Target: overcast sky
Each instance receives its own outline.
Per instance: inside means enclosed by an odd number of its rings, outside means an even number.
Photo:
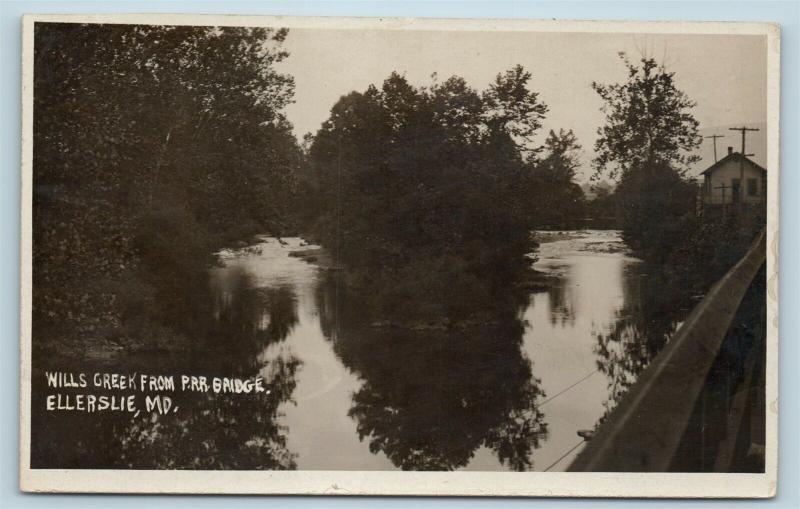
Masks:
[[[591,172],[587,162],[592,158],[597,129],[603,122],[600,99],[590,86],[591,82],[612,83],[625,80],[625,68],[617,53],[624,50],[633,58],[645,53],[666,62],[669,70],[675,72],[678,86],[698,103],[694,113],[704,134],[719,133],[727,136],[717,143],[721,155],[729,144],[739,148],[740,136],[726,127],[743,124],[761,126],[762,131],[748,136],[748,152],[756,151],[754,159],[763,164],[765,159],[766,85],[766,38],[759,36],[700,35],[661,35],[499,32],[448,32],[436,31],[291,29],[285,45],[291,56],[280,65],[281,70],[294,76],[296,83],[295,103],[286,111],[298,137],[308,132],[315,133],[339,97],[353,90],[363,91],[371,84],[379,85],[393,70],[403,73],[413,85],[428,85],[435,71],[441,81],[454,74],[464,77],[473,88],[484,90],[497,74],[519,63],[533,74],[530,86],[550,108],[540,138],[550,129],[573,129],[584,149],[583,159],[587,163],[578,178],[585,180]],[[701,155],[705,158],[698,171],[713,161],[711,140],[705,140]]]

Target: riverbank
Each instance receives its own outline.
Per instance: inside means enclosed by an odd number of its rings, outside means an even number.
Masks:
[[[188,350],[195,338],[152,319],[135,318],[126,321],[110,320],[87,334],[64,330],[50,334],[58,340],[36,342],[36,356],[51,356],[108,361],[125,356],[155,353],[169,355]],[[223,268],[231,259],[254,256],[258,257],[267,244],[277,248],[276,255],[302,261],[317,268],[324,273],[338,273],[341,269],[327,250],[302,238],[250,235],[243,239],[229,243],[230,247],[216,251],[215,263],[210,269]],[[610,236],[584,231],[538,231],[533,234],[539,248],[527,255],[534,263],[544,251],[547,259],[557,258],[560,251],[588,251],[613,254],[624,249],[615,235]],[[426,318],[400,318],[391,314],[379,314],[367,319],[368,326],[375,329],[403,329],[413,331],[431,331],[460,330],[497,324],[498,320],[488,309],[478,308],[485,312],[470,313],[457,319],[433,313]],[[510,293],[530,294],[549,291],[560,284],[563,275],[548,263],[543,264],[536,262],[517,277]],[[205,288],[203,284],[195,285],[200,290]],[[414,304],[399,302],[400,306]],[[348,280],[352,275],[342,274]],[[156,305],[152,299],[148,306]],[[189,303],[197,300],[197,294]]]
[[[308,244],[308,248],[290,251],[288,256],[300,259],[308,263],[313,264],[322,270],[331,271],[339,270],[340,268],[335,264],[332,256],[328,253],[326,249]]]
[[[341,271],[341,275],[336,276],[343,284],[342,289],[355,295],[369,295],[360,309],[365,325],[376,330],[404,330],[413,332],[463,330],[497,325],[506,320],[515,307],[523,305],[529,293],[545,292],[559,284],[559,275],[537,270],[532,266],[537,257],[538,248],[526,255],[531,264],[518,273],[512,282],[506,286],[503,295],[488,299],[482,292],[490,290],[484,281],[469,272],[449,274],[457,279],[438,278],[443,274],[437,272],[428,264],[413,265],[406,270],[385,273],[347,270],[336,265],[328,251],[324,248],[309,244],[307,248],[289,252],[290,257],[300,259],[324,271]],[[572,232],[536,232],[536,239],[538,244],[567,240],[581,236]],[[455,314],[448,313],[453,307],[452,299],[463,299],[460,310]],[[426,286],[432,281],[445,282],[445,288],[436,285]],[[460,292],[456,287],[460,284],[465,284]]]
[[[180,306],[196,305],[196,300],[207,288],[201,281],[208,276],[208,271],[223,264],[219,255],[226,251],[245,252],[256,249],[264,236],[249,233],[242,236],[239,240],[218,238],[192,253],[191,263],[173,273],[146,274],[141,263],[129,263],[112,278],[102,278],[107,297],[107,308],[101,314],[96,306],[84,305],[66,321],[33,332],[37,340],[32,342],[34,359],[47,358],[109,362],[132,355],[149,354],[171,355],[187,351],[193,339],[189,333],[177,330],[174,320],[162,320],[176,304],[175,300],[181,301]],[[174,242],[182,245],[180,238]]]
[[[100,334],[93,335],[76,333],[76,331],[62,331],[57,340],[47,340],[40,337],[33,345],[34,366],[38,358],[58,358],[72,360],[87,360],[101,362],[110,362],[133,355],[150,354],[172,355],[186,350],[189,346],[189,338],[163,325],[151,321],[137,326],[134,332],[109,326],[99,328]]]

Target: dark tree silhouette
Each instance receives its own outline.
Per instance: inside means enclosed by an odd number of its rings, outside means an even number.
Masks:
[[[662,262],[672,257],[674,248],[681,245],[680,239],[686,236],[687,218],[694,213],[695,199],[693,185],[683,178],[685,170],[699,158],[689,153],[700,145],[702,138],[697,134],[698,123],[689,111],[696,104],[677,88],[674,75],[650,58],[642,58],[638,67],[620,53],[629,72],[625,82],[610,85],[591,84],[604,102],[602,110],[606,115],[606,124],[598,129],[598,138],[595,144],[597,155],[594,160],[595,179],[605,174],[619,181],[614,200],[621,211],[624,237],[629,246],[647,260]]]
[[[529,233],[533,225],[529,212],[531,196],[524,176],[531,171],[525,161],[530,143],[547,108],[528,87],[531,74],[518,67],[499,76],[482,95],[468,86],[457,76],[427,88],[416,88],[397,72],[389,76],[379,89],[371,85],[364,93],[354,92],[342,97],[332,108],[330,117],[315,136],[308,155],[319,207],[314,232],[350,274],[349,285],[377,285],[377,291],[390,293],[377,301],[391,303],[385,310],[403,319],[460,319],[493,306],[502,289],[513,282],[529,264],[524,255],[535,248]],[[421,295],[433,306],[402,306]],[[471,299],[458,300],[461,294]]]
[[[546,437],[547,430],[543,413],[536,407],[543,393],[532,374],[530,361],[520,353],[520,331],[505,326],[471,329],[456,332],[406,331],[380,332],[350,328],[337,336],[334,347],[344,363],[356,372],[364,383],[353,396],[353,404],[348,414],[357,421],[359,437],[368,441],[372,453],[383,452],[397,467],[407,470],[453,470],[467,465],[479,447],[484,446],[493,451],[501,464],[519,472],[533,468],[533,452]]]
[[[698,122],[689,111],[696,105],[676,86],[674,73],[669,72],[652,58],[642,58],[639,66],[630,61],[624,53],[619,53],[628,71],[626,82],[606,85],[593,82],[592,87],[604,101],[602,110],[606,115],[606,124],[598,129],[598,138],[595,143],[596,157],[594,163],[597,177],[605,173],[617,180],[626,176],[629,172],[646,171],[651,165],[658,164],[670,167],[681,175],[693,163],[700,157],[689,153],[703,142],[698,132]]]
[[[190,296],[200,294],[214,248],[257,232],[280,232],[291,225],[300,151],[282,110],[293,98],[293,79],[276,71],[276,64],[288,56],[280,47],[288,32],[282,29],[256,28],[36,23],[35,27],[33,205],[33,320],[37,346],[80,351],[86,340],[97,348],[108,336],[131,347],[142,342],[128,334],[135,328],[139,337],[165,336],[144,331],[159,328],[164,316],[173,317],[195,305]],[[200,284],[193,292],[180,292],[192,282]],[[46,342],[49,337],[61,337],[61,342]]]
[[[586,207],[583,190],[575,181],[576,173],[580,166],[579,155],[581,148],[572,130],[566,131],[561,128],[557,133],[551,129],[543,146],[544,156],[531,162],[532,168],[527,186],[530,191],[532,199],[530,201],[531,209],[529,213],[537,227],[549,229],[563,229],[579,227],[575,220],[581,219]]]

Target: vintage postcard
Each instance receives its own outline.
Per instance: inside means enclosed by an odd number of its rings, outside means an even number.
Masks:
[[[772,497],[777,491],[777,299],[779,26],[762,23],[717,23],[327,18],[173,15],[30,15],[24,17],[20,488],[40,492],[654,497]]]

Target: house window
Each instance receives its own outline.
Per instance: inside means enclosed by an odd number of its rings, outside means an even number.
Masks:
[[[757,179],[755,178],[749,178],[747,181],[747,190],[748,196],[757,196],[758,185],[757,184]]]

